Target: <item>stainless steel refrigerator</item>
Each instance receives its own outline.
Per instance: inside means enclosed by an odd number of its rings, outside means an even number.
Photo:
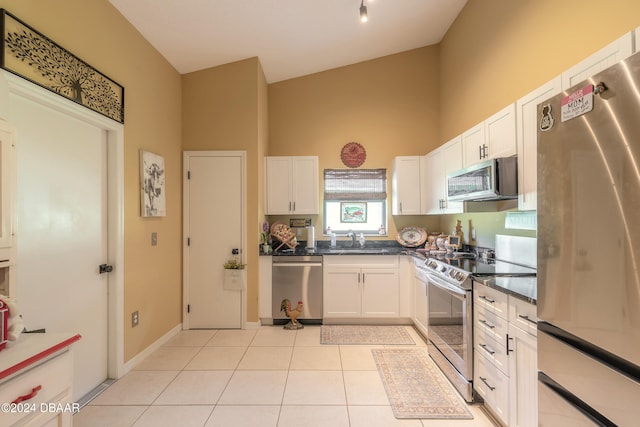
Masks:
[[[640,56],[634,55],[562,93],[538,105],[538,300],[538,371],[539,426],[545,426],[640,425]]]

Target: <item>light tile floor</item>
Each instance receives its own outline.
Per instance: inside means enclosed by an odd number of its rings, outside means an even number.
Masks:
[[[480,405],[470,405],[474,420],[399,420],[394,417],[372,355],[370,346],[334,346],[320,345],[320,326],[309,326],[297,331],[284,330],[280,325],[252,330],[197,330],[183,331],[140,363],[130,372],[114,383],[75,415],[73,421],[75,427],[136,427],[147,426],[216,427],[220,426],[249,427],[343,427],[440,427],[495,426]],[[406,326],[417,345],[424,347],[425,343],[412,327]]]

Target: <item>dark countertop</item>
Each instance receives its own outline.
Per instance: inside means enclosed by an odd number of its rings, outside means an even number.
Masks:
[[[335,248],[331,248],[329,241],[317,241],[315,249],[306,249],[306,241],[300,241],[297,247],[293,250],[286,248],[286,246],[279,250],[270,254],[260,253],[261,256],[267,255],[276,256],[293,256],[316,255],[410,255],[425,258],[424,255],[417,252],[415,248],[405,248],[395,241],[387,240],[372,240],[366,242],[362,249],[357,242],[355,248],[351,247],[351,242],[339,241]]]
[[[535,305],[537,304],[537,277],[486,277],[488,278],[474,279],[490,287]]]

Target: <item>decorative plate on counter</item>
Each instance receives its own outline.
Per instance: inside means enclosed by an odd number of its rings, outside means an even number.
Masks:
[[[398,233],[396,239],[402,246],[407,247],[417,247],[422,245],[426,242],[428,235],[425,229],[418,227],[412,226],[408,226],[401,229]]]

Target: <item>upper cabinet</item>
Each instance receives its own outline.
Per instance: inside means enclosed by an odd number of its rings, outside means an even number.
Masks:
[[[446,180],[446,175],[462,168],[462,137],[458,136],[428,154],[424,158],[424,175],[422,185],[425,189],[423,193],[423,214],[435,214],[458,213],[463,212],[463,202],[450,202],[447,197]]]
[[[595,74],[605,69],[630,56],[633,52],[633,44],[634,34],[630,32],[606,46],[594,54],[562,73],[562,89],[566,90]]]
[[[319,214],[318,156],[273,156],[265,158],[265,187],[266,191],[265,198],[266,204],[264,213],[274,215],[307,214]]]
[[[11,248],[14,246],[13,237],[14,211],[14,187],[15,183],[14,174],[14,159],[15,143],[14,138],[15,130],[6,122],[0,119],[0,262],[4,262],[13,259]]]
[[[392,192],[392,215],[417,215],[421,214],[421,156],[401,156],[393,159]]]
[[[520,99],[516,103],[516,119],[518,166],[518,210],[536,210],[537,206],[537,133],[538,129],[537,112],[537,105],[547,99],[561,92],[561,78],[559,76]]]
[[[515,123],[515,104],[511,104],[487,119],[481,123],[468,130],[462,134],[463,158],[463,166],[466,167],[482,161],[494,158],[511,156],[516,154]]]

